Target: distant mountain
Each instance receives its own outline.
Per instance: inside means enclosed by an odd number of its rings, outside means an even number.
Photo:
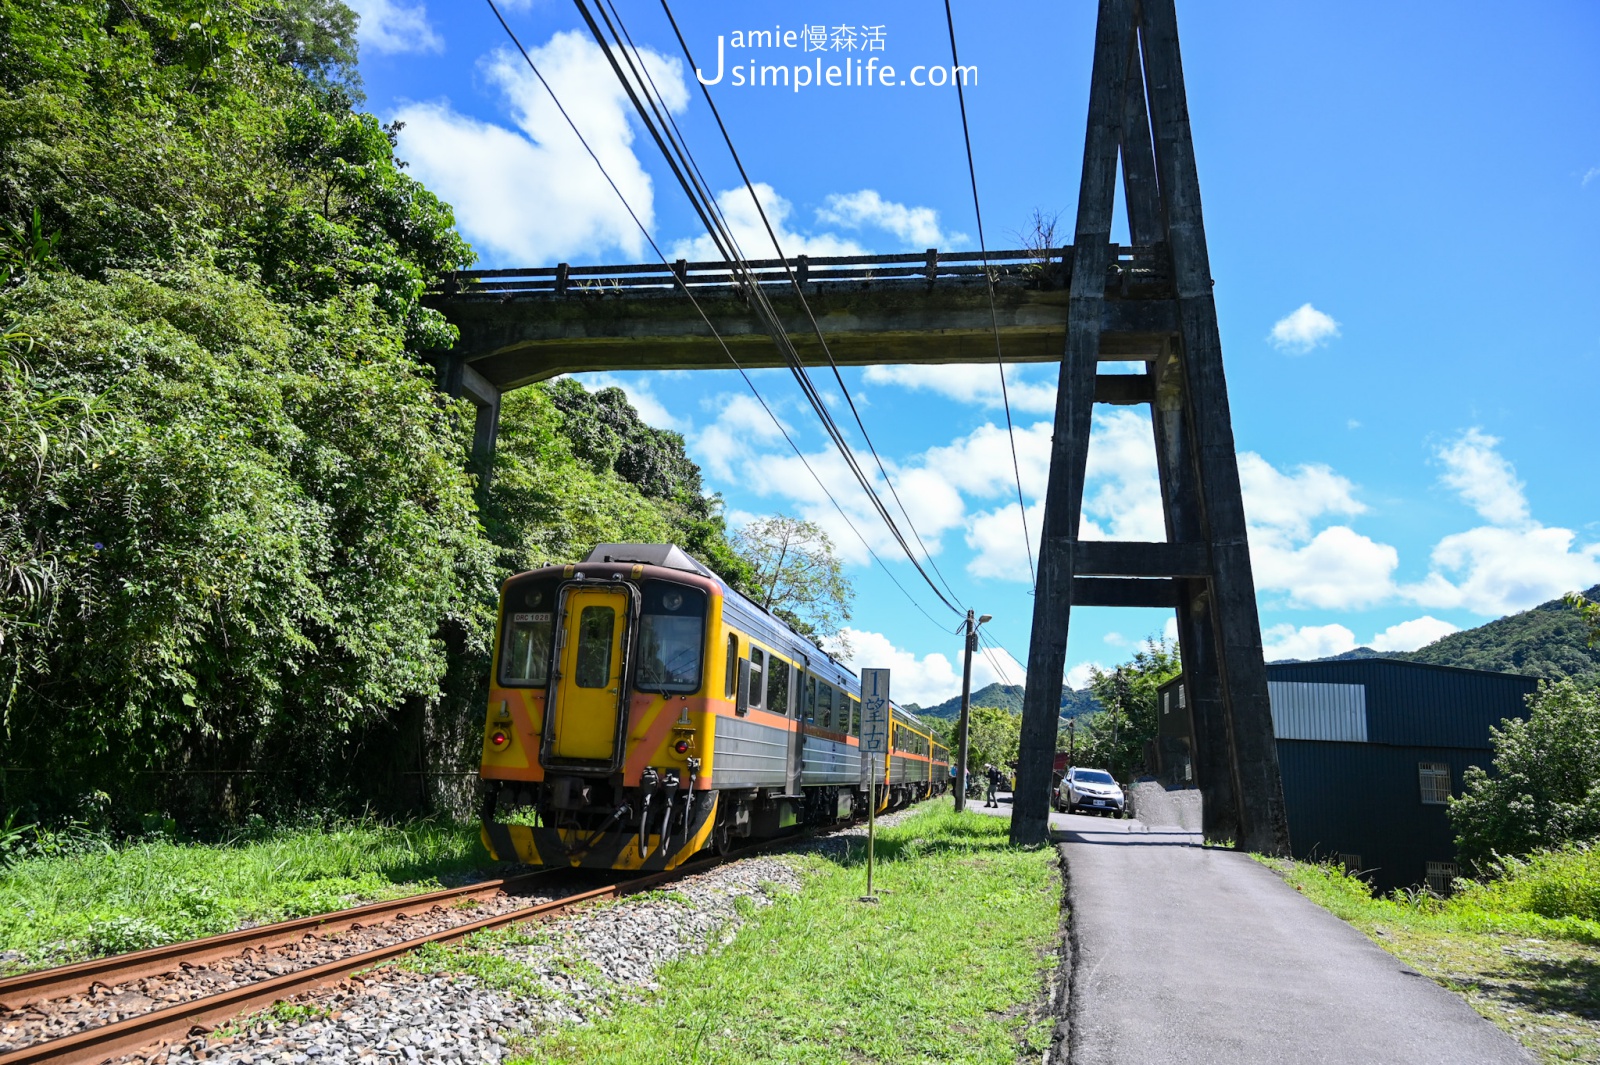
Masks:
[[[1523,612],[1447,636],[1413,652],[1394,655],[1398,659],[1425,663],[1518,673],[1552,679],[1566,678],[1600,680],[1600,646],[1589,646],[1587,626],[1563,600],[1557,599]],[[1600,598],[1600,584],[1584,593],[1590,600]]]
[[[1021,712],[1024,690],[1022,686],[993,683],[971,693],[971,705],[999,708],[1014,712]],[[1079,691],[1063,688],[1061,717],[1073,717],[1096,710],[1099,706],[1088,689]],[[961,701],[959,695],[941,703],[927,707],[920,707],[909,703],[906,708],[921,716],[953,719],[959,716]]]
[[[1390,652],[1378,651],[1369,647],[1363,646],[1338,654],[1308,661],[1324,662],[1329,661],[1343,661],[1382,658],[1401,657],[1400,652]],[[1303,662],[1308,660],[1285,658],[1274,660],[1270,664],[1286,664]]]

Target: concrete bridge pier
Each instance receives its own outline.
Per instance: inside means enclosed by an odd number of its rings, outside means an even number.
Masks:
[[[473,464],[480,474],[480,492],[488,488],[492,472],[492,460],[498,429],[502,391],[468,364],[466,355],[446,351],[434,356],[437,389],[453,398],[467,398],[477,407],[471,455]]]

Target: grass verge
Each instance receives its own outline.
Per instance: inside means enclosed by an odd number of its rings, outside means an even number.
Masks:
[[[1530,909],[1548,896],[1537,886],[1552,881],[1549,863],[1517,863],[1489,884],[1468,886],[1447,900],[1412,892],[1374,899],[1366,883],[1332,865],[1261,858],[1293,887],[1348,922],[1405,963],[1462,996],[1476,1011],[1515,1037],[1544,1063],[1600,1062],[1600,921],[1574,916],[1553,916]]]
[[[363,823],[271,830],[254,839],[222,844],[195,844],[156,840],[115,847],[108,845],[56,856],[27,858],[0,869],[0,973],[144,948],[231,930],[242,926],[331,911],[366,902],[439,889],[439,876],[463,873],[489,864],[475,826],[423,822],[400,826]]]
[[[1010,848],[1005,821],[936,807],[879,832],[875,875],[876,905],[857,901],[865,886],[864,840],[838,851],[800,857],[806,888],[747,913],[747,923],[727,947],[675,961],[658,971],[659,990],[645,997],[623,1000],[608,1018],[586,1027],[562,1026],[545,1032],[520,1062],[697,1063],[830,1063],[868,1060],[883,1065],[929,1061],[1012,1065],[1021,1053],[1040,1053],[1050,1031],[1039,1010],[1058,939],[1061,886],[1052,848]]]

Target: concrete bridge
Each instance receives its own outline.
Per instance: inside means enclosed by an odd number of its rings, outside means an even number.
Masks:
[[[485,459],[492,450],[501,393],[570,372],[733,368],[784,367],[783,355],[750,306],[750,293],[727,262],[680,262],[673,263],[463,271],[426,298],[461,330],[457,346],[439,357],[441,388],[480,407],[475,454]],[[994,362],[996,326],[1006,362],[1060,362],[1065,343],[1073,248],[989,252],[987,272],[995,294],[992,314],[983,258],[977,251],[757,260],[748,264],[805,363],[826,366],[825,356],[789,275],[794,275],[838,365]],[[1178,325],[1162,247],[1113,247],[1106,278],[1100,356],[1105,361],[1155,360]],[[1100,375],[1095,400],[1126,405],[1152,400],[1149,375]]]

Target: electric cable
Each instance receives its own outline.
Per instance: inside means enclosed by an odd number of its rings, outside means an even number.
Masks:
[[[871,556],[913,606],[939,628],[944,628],[897,579],[827,487],[755,385],[748,373],[735,357],[689,288],[686,279],[674,274],[680,287],[757,400],[818,486]],[[494,0],[486,0],[496,18],[526,63],[549,95],[563,118],[662,263],[670,267],[670,262],[605,167],[501,13]]]
[[[981,254],[995,341],[996,359],[1002,387],[1002,396],[1008,430],[1020,516],[1024,533],[1024,543],[1029,563],[1030,578],[1036,594],[1037,590],[1037,575],[1027,518],[1008,392],[994,289],[994,280],[989,268],[974,160],[962,81],[953,77],[956,86]],[[960,68],[950,0],[944,1],[953,67]]]
[[[781,264],[829,364],[836,381],[869,450],[895,501],[923,552],[924,556],[952,598],[959,602],[959,597],[938,566],[899,495],[892,478],[888,473],[855,404],[848,387],[843,380],[841,372],[817,320],[805,297],[804,290],[787,259],[783,255],[782,248],[770,219],[761,203],[754,186],[732,141],[731,136],[707,87],[702,82],[701,89],[731,155]],[[663,9],[672,27],[691,69],[695,69],[692,54],[674,16],[668,0],[661,0]],[[806,370],[796,351],[793,368],[797,378],[806,377]],[[823,403],[818,412],[823,421],[831,422],[831,416]],[[583,0],[574,0],[578,7],[588,19],[587,11]],[[907,547],[908,555],[920,571],[921,567]],[[812,387],[807,380],[802,382],[802,388],[808,390]],[[764,293],[760,301],[766,303]],[[600,6],[601,0],[596,0],[596,6]],[[962,608],[956,608],[959,613]]]

